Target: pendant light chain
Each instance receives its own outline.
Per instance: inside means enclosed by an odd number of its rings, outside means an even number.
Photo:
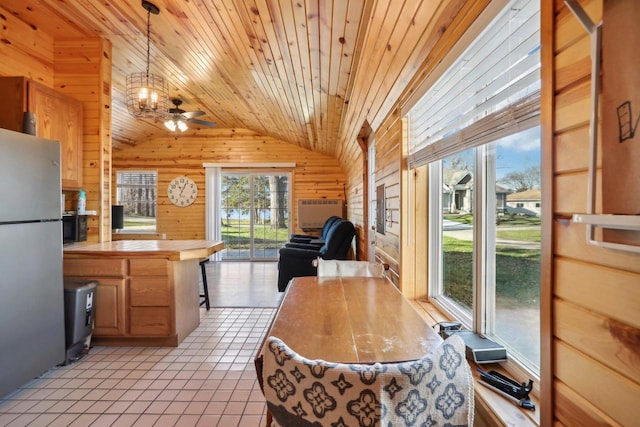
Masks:
[[[146,68],[146,72],[147,78],[149,74],[150,58],[150,17],[151,11],[149,10],[151,9],[147,10],[147,55]]]

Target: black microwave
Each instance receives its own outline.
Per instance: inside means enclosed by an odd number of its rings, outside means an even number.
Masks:
[[[63,242],[66,243],[86,241],[87,237],[87,215],[62,215],[63,238]]]

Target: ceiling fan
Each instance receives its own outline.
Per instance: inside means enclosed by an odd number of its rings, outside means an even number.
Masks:
[[[205,115],[206,113],[202,111],[186,111],[180,108],[183,101],[177,97],[170,100],[174,104],[174,108],[169,109],[170,118],[164,122],[165,127],[171,131],[176,133],[186,131],[188,127],[187,123],[192,123],[198,125],[210,127],[215,127],[216,123],[208,121],[202,120],[195,118]]]

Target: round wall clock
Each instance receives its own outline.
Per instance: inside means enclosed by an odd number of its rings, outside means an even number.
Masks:
[[[169,184],[167,190],[167,194],[170,201],[175,205],[179,207],[186,207],[191,205],[197,198],[197,185],[193,180],[185,176],[180,176],[173,179]]]

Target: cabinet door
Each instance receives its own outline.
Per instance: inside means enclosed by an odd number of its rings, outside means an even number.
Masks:
[[[125,315],[125,280],[114,278],[97,278],[99,284],[96,290],[95,303],[95,314],[94,335],[99,336],[122,336],[126,334]]]
[[[35,113],[36,117],[37,135],[41,137],[58,141],[61,145],[61,161],[62,189],[81,189],[82,181],[82,122],[83,118],[81,102],[66,96],[52,89],[29,80],[28,92],[29,96],[29,110]]]
[[[18,132],[22,132],[23,128],[23,114],[27,109],[27,79],[23,77],[0,77],[0,92],[3,98],[0,104],[0,128],[12,130]]]

